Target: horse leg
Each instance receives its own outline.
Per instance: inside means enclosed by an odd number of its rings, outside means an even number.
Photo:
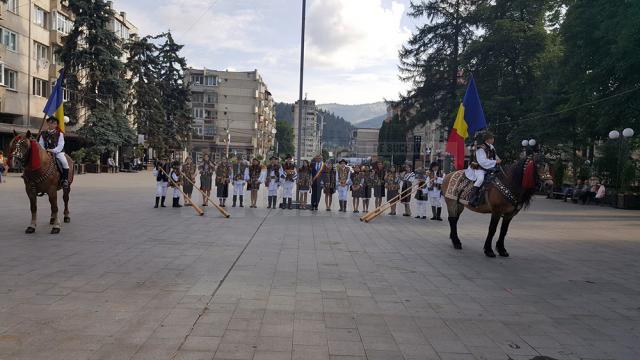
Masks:
[[[57,191],[54,189],[48,193],[51,209],[51,214],[52,224],[53,226],[51,230],[51,234],[56,234],[60,233],[60,225],[58,217]]]
[[[64,223],[70,223],[69,209],[68,202],[69,204],[70,187],[65,188],[67,189],[63,189],[64,212]]]
[[[506,235],[508,231],[509,225],[515,214],[505,215],[502,222],[499,238],[496,244],[496,249],[499,255],[503,257],[507,257],[510,255],[507,251],[504,246],[504,242]]]
[[[493,258],[497,256],[492,249],[492,241],[497,229],[498,224],[500,220],[501,215],[497,213],[492,213],[491,221],[490,223],[489,230],[484,246],[484,254],[488,257]]]
[[[460,215],[464,209],[462,205],[457,203],[456,201],[451,200],[447,200],[447,205],[449,216],[448,218],[450,226],[450,238],[452,242],[454,248],[459,250],[463,248],[462,247],[457,231],[457,225]]]
[[[27,191],[30,203],[30,209],[32,218],[30,224],[25,231],[25,233],[30,234],[34,233],[36,229],[37,221],[37,194],[28,190]]]

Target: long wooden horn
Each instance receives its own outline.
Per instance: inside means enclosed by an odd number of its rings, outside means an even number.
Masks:
[[[173,185],[191,204],[193,209],[197,212],[199,216],[203,216],[204,215],[204,211],[200,208],[192,201],[190,197],[185,194],[174,181],[169,174],[166,173],[162,167],[158,167],[168,178],[169,180]]]
[[[396,196],[371,212],[362,216],[360,219],[362,221],[368,222],[381,214],[392,206],[398,203],[402,199],[408,196],[410,196],[415,192],[414,189],[417,190],[417,184],[413,184],[410,188],[406,189]]]
[[[213,202],[210,197],[205,194],[202,190],[195,185],[195,183],[185,176],[185,179],[192,184],[195,189],[196,189],[202,194],[203,198],[207,199],[207,202],[214,206],[225,218],[230,218],[231,215],[227,212],[221,207]]]

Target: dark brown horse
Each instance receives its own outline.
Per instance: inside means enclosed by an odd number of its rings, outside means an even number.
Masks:
[[[50,202],[51,212],[50,225],[52,225],[51,234],[58,234],[60,231],[60,223],[58,217],[58,211],[57,194],[59,190],[63,190],[63,198],[65,207],[64,212],[64,222],[69,224],[70,220],[68,204],[70,191],[70,187],[73,181],[73,162],[67,155],[67,160],[69,163],[69,186],[63,189],[60,179],[61,175],[57,168],[54,155],[44,149],[33,138],[29,130],[25,135],[19,135],[14,130],[14,138],[10,144],[10,156],[11,166],[15,168],[18,163],[25,169],[22,176],[25,184],[26,192],[29,198],[32,217],[31,222],[25,232],[30,234],[35,232],[37,223],[37,197],[47,194]]]
[[[462,245],[457,232],[457,226],[459,218],[465,207],[472,211],[480,213],[491,214],[491,220],[484,248],[485,255],[489,257],[497,257],[492,248],[492,242],[501,218],[502,223],[498,240],[496,244],[496,249],[499,255],[503,257],[510,256],[503,244],[511,221],[518,214],[521,209],[528,207],[536,190],[539,186],[540,180],[547,172],[547,167],[542,155],[531,155],[526,158],[506,167],[496,175],[495,180],[485,186],[483,192],[485,200],[477,207],[472,207],[458,195],[451,197],[452,193],[463,192],[467,194],[472,182],[465,180],[463,170],[452,173],[445,177],[442,187],[449,214],[450,238],[455,249],[462,249]]]

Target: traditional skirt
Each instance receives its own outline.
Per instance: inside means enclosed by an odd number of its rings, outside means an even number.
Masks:
[[[356,189],[357,188],[353,187],[351,188],[352,192],[352,197],[357,198],[361,198],[363,195],[363,186],[360,186],[360,187]]]
[[[206,191],[210,191],[212,187],[212,175],[201,175],[200,178],[201,190]]]
[[[183,183],[183,192],[187,194],[187,195],[191,195],[193,191],[193,185],[187,180],[186,179]]]
[[[398,196],[399,193],[397,189],[393,189],[393,190],[388,189],[386,192],[387,200],[389,201],[393,199]]]
[[[247,189],[248,191],[257,190],[255,191],[259,190],[260,186],[260,182],[256,181],[255,183],[251,181],[250,180],[247,184]]]
[[[323,188],[324,194],[331,195],[335,193],[336,192],[336,188],[334,187],[326,186]]]
[[[362,187],[362,198],[366,199],[370,199],[371,197],[372,190],[370,186],[366,185]]]
[[[229,193],[229,184],[227,183],[217,183],[216,186],[216,194],[218,198],[227,198]]]
[[[377,185],[373,187],[374,191],[374,197],[377,198],[383,198],[385,195],[385,189],[384,185]]]

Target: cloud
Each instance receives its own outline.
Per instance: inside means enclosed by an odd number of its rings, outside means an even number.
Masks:
[[[406,6],[393,0],[390,7],[385,7],[381,0],[314,0],[311,4],[308,15],[309,61],[311,66],[326,67],[347,70],[371,66],[385,62],[397,60],[399,47],[410,37],[410,30],[402,25],[402,21]]]

